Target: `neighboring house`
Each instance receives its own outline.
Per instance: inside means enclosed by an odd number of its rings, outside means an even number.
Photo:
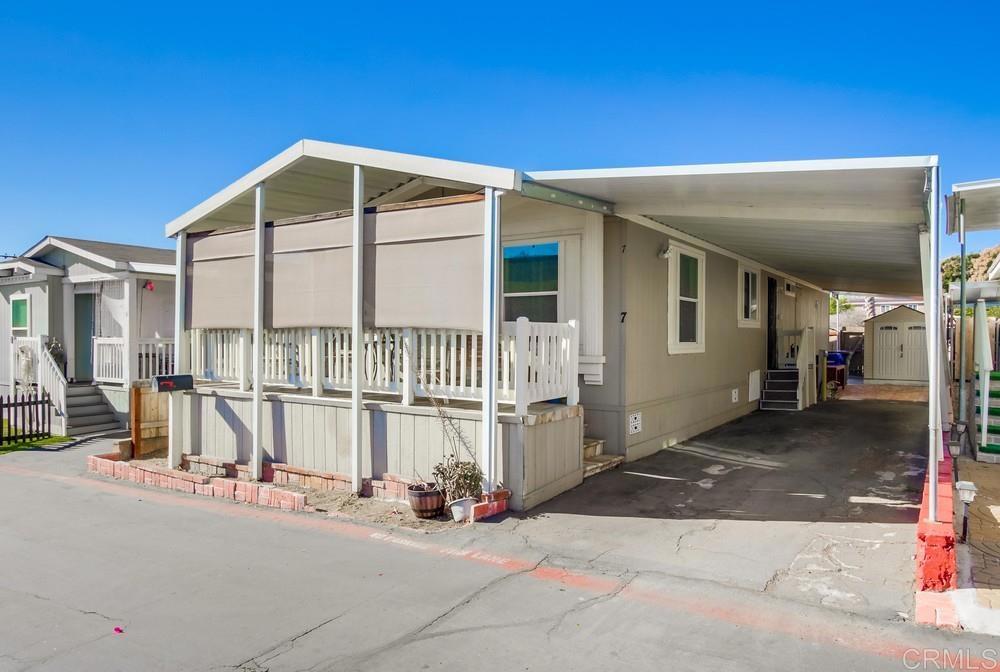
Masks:
[[[937,157],[920,157],[588,170],[535,173],[303,140],[168,224],[165,233],[178,239],[178,268],[186,268],[177,293],[178,370],[196,375],[196,390],[173,396],[170,461],[177,465],[183,452],[243,464],[258,479],[266,462],[343,475],[357,491],[371,478],[429,479],[433,466],[455,448],[437,414],[448,415],[484,471],[488,488],[500,482],[513,491],[513,509],[526,509],[580,483],[588,472],[617,459],[635,460],[763,407],[798,410],[817,402],[829,330],[828,289],[879,294],[920,295],[929,252],[928,212],[937,211],[925,186],[936,181]],[[584,455],[583,436],[603,441],[603,456]],[[365,362],[356,378],[351,363]]]
[[[122,427],[127,423],[129,382],[172,370],[175,254],[172,250],[48,236],[16,258],[0,261],[0,394],[9,392],[17,385],[35,385],[51,395],[59,421],[71,435]]]

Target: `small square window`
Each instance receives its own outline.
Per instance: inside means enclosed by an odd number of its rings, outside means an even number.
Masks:
[[[740,264],[738,268],[738,327],[760,327],[759,278],[760,274],[759,269]]]
[[[29,297],[12,297],[10,303],[11,325],[11,335],[15,337],[29,336],[30,325]]]

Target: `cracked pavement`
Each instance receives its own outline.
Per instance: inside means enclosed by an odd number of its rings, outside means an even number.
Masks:
[[[756,468],[713,469],[713,489],[614,473],[597,477],[532,514],[432,535],[361,528],[313,515],[275,512],[84,476],[84,454],[106,450],[100,443],[54,454],[22,453],[0,457],[0,670],[239,670],[250,672],[475,668],[488,670],[613,669],[901,669],[898,654],[910,646],[984,649],[995,640],[928,630],[901,621],[896,611],[900,583],[913,572],[891,562],[909,556],[912,534],[905,510],[850,512],[849,493],[869,486],[862,470],[904,472],[896,462],[913,461],[897,444],[879,457],[863,446],[853,455],[839,454],[841,481],[815,473],[816,462],[799,462],[793,451],[769,456],[790,466],[781,474]],[[626,468],[673,474],[696,483],[714,463],[703,456],[666,452]],[[796,496],[775,507],[762,492],[800,491],[807,475],[813,492],[845,490],[836,502]],[[736,508],[768,516],[749,520],[734,515]],[[699,438],[719,446],[725,437],[709,434]],[[750,428],[737,426],[743,451]],[[628,487],[627,499],[610,500]]]

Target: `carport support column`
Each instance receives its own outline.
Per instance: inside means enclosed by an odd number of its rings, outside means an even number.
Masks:
[[[483,488],[485,492],[493,492],[497,476],[496,465],[497,423],[498,419],[496,391],[497,375],[497,347],[500,219],[499,208],[500,193],[491,187],[486,187],[484,207],[483,274],[483,339],[482,362],[482,416],[481,459],[484,478]]]
[[[265,224],[264,220],[265,198],[265,185],[262,181],[255,187],[254,221],[254,262],[252,370],[252,438],[250,472],[250,480],[259,481],[262,475],[263,445],[263,357],[264,311],[265,255]]]
[[[352,491],[360,494],[362,487],[363,407],[362,394],[363,390],[364,358],[363,290],[364,286],[364,171],[360,165],[353,165],[353,215],[352,279],[353,289],[352,295],[351,382],[351,409],[350,413],[351,439],[351,473]]]
[[[187,233],[183,230],[176,236],[174,342],[174,374],[180,374],[188,371],[188,352],[185,327],[186,311],[186,297]],[[182,434],[185,430],[183,423],[182,409],[183,395],[179,393],[170,393],[169,397],[168,416],[168,466],[173,469],[180,466],[184,441]]]
[[[929,169],[929,261],[927,265],[928,311],[929,330],[928,339],[929,360],[928,429],[928,483],[929,487],[928,510],[928,519],[933,522],[937,520],[937,504],[939,455],[941,451],[942,443],[940,424],[940,372],[941,298],[939,246],[939,174],[937,165]]]
[[[966,357],[965,353],[966,335],[966,312],[967,308],[966,285],[966,242],[964,220],[964,201],[960,198],[957,203],[958,211],[960,254],[960,306],[958,355],[959,361],[959,415],[958,422],[967,423],[966,410],[965,384],[966,380]]]

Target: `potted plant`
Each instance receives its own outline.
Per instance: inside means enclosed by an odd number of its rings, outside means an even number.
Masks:
[[[441,514],[444,506],[444,495],[436,483],[417,482],[407,486],[407,497],[409,505],[416,517],[425,519],[434,518]]]
[[[482,483],[483,475],[476,461],[461,461],[452,453],[445,461],[436,465],[433,471],[439,489],[443,491],[450,507],[454,521],[460,522],[470,519],[473,505],[478,502],[482,492]]]

